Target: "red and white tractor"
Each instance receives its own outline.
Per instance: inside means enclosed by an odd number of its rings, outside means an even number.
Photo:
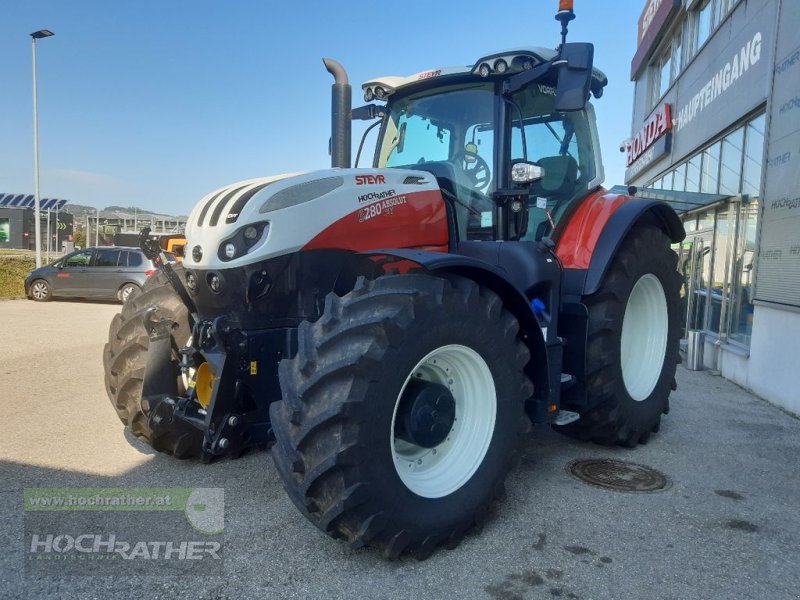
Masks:
[[[379,77],[362,84],[367,105],[352,110],[346,72],[335,60],[324,61],[333,76],[332,169],[246,180],[213,192],[200,201],[189,216],[184,264],[176,268],[159,258],[160,247],[143,235],[142,245],[163,269],[113,320],[104,356],[107,390],[122,422],[156,449],[180,457],[214,458],[268,445],[290,498],[308,519],[333,537],[380,548],[390,558],[406,551],[423,558],[440,545],[454,546],[501,492],[522,432],[532,423],[550,423],[563,434],[604,444],[645,444],[667,410],[678,358],[679,278],[671,245],[684,237],[682,225],[669,205],[606,192],[591,95],[599,99],[608,80],[593,64],[592,44],[566,42],[566,25],[574,16],[569,2],[561,2],[562,41],[556,49],[524,48],[481,56],[469,66],[429,70],[406,77]],[[353,119],[374,119],[379,132],[372,168],[350,168]]]

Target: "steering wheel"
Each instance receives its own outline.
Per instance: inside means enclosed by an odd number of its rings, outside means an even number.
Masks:
[[[483,191],[488,187],[491,180],[491,170],[487,161],[478,154],[469,150],[464,150],[461,157],[463,170],[474,188],[479,191]]]

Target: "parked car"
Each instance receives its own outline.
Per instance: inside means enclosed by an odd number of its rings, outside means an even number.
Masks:
[[[139,248],[114,246],[86,248],[69,254],[50,264],[34,270],[27,275],[24,284],[26,296],[36,301],[47,301],[55,297],[69,297],[103,299],[115,299],[124,302],[138,294],[147,279],[158,270]],[[174,263],[175,257],[167,252],[168,259]]]

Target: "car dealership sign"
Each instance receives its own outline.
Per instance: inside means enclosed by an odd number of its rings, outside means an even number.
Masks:
[[[648,0],[640,16],[638,24],[637,50],[631,64],[631,79],[633,80],[640,67],[644,64],[651,50],[655,45],[659,34],[669,19],[680,10],[682,0]]]
[[[660,138],[672,129],[671,105],[665,103],[658,108],[648,119],[642,128],[638,133],[627,145],[627,159],[626,166],[630,167],[637,159],[641,156]]]
[[[668,154],[671,148],[672,128],[672,119],[671,104],[664,103],[654,111],[634,138],[627,143],[626,174],[625,178],[627,182],[634,177],[644,168]]]

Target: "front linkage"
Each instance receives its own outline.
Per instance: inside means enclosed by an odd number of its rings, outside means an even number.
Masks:
[[[276,384],[264,385],[269,373],[263,372],[259,378],[259,360],[265,348],[290,344],[292,338],[284,331],[244,332],[223,315],[211,320],[199,320],[194,303],[157,241],[150,237],[148,227],[140,233],[140,247],[166,277],[171,286],[188,309],[192,334],[188,346],[176,349],[180,360],[175,360],[172,332],[176,326],[175,322],[160,315],[157,306],[144,311],[142,319],[149,338],[149,349],[143,382],[141,404],[154,437],[200,431],[203,436],[203,459],[208,460],[225,455],[237,457],[253,446],[267,447],[273,439],[268,413],[268,402],[256,401],[259,396],[271,397],[278,392]],[[186,384],[182,395],[179,390],[179,375]],[[281,358],[285,353],[277,351],[275,358]]]

